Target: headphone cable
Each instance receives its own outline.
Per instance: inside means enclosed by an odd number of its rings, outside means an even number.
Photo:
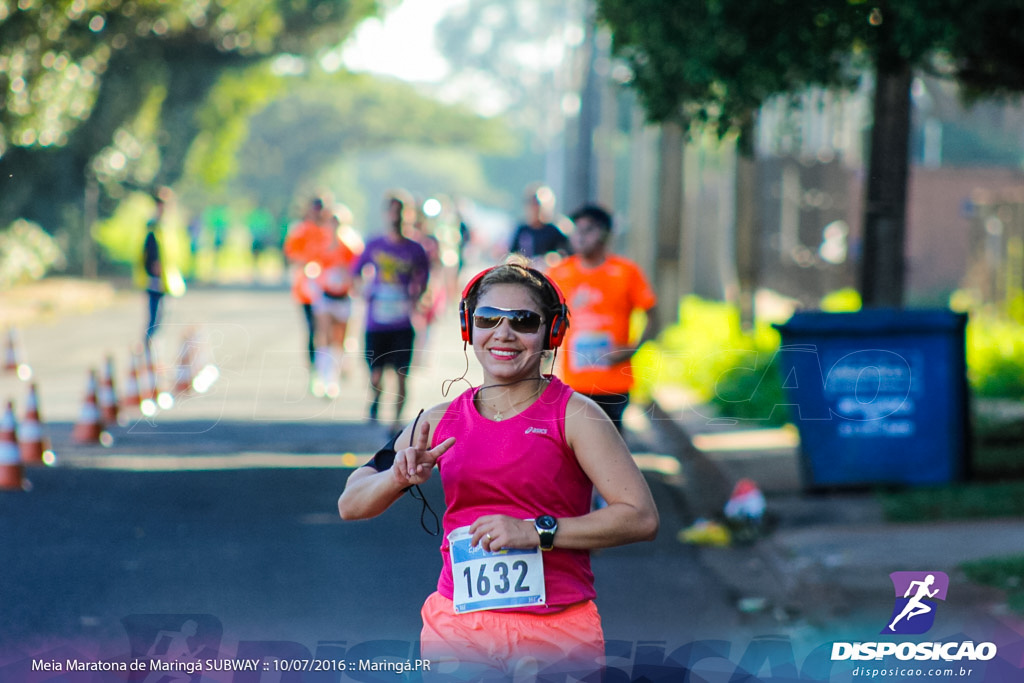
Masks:
[[[466,379],[469,368],[469,363],[467,350],[467,342],[464,342],[463,350],[465,363],[465,367],[462,373],[459,377],[443,380],[441,388],[442,396],[446,399],[452,387],[456,382],[464,381],[469,388],[473,388],[472,384]]]

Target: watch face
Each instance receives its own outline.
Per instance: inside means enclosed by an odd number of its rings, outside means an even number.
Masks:
[[[538,527],[543,529],[548,530],[556,528],[557,524],[555,518],[549,515],[544,515],[537,518],[536,523]]]

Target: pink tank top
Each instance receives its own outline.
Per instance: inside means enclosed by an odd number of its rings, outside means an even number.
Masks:
[[[454,529],[471,524],[482,515],[503,514],[524,519],[550,514],[557,518],[580,516],[589,513],[593,486],[565,440],[565,410],[573,390],[553,376],[549,385],[535,402],[522,412],[504,421],[496,422],[483,417],[475,407],[473,399],[478,389],[467,390],[453,401],[435,428],[433,439],[434,446],[450,436],[456,437],[456,443],[437,461],[448,508],[443,517],[442,568],[437,591],[449,599],[453,597],[452,570],[447,535]],[[574,603],[591,599],[596,595],[588,551],[556,548],[543,554],[547,605],[521,608],[515,610],[541,613],[558,611]]]

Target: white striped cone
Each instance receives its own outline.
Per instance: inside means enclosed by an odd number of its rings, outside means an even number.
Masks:
[[[15,345],[15,335],[13,329],[8,329],[5,349],[4,370],[8,372],[13,372],[17,371],[19,365]]]
[[[193,379],[193,341],[191,336],[187,336],[184,340],[178,359],[177,371],[174,392],[179,395],[191,391]]]
[[[136,357],[134,353],[130,355],[130,361],[128,377],[125,384],[125,389],[121,399],[121,407],[128,409],[138,410],[142,399],[140,392]]]
[[[98,394],[98,403],[102,422],[108,425],[118,423],[118,401],[113,382],[114,373],[113,362],[113,358],[108,355],[104,367],[104,372]]]
[[[158,378],[151,353],[148,350],[145,354],[145,360],[146,388],[143,394],[143,398],[156,401],[159,395]]]
[[[25,415],[17,429],[17,439],[20,450],[20,460],[27,465],[34,465],[43,463],[43,454],[45,450],[41,420],[38,407],[37,387],[33,382],[30,386],[26,406]]]
[[[81,444],[99,443],[102,430],[99,411],[96,398],[97,390],[95,370],[90,370],[85,398],[79,420],[74,427],[72,433],[72,441]]]
[[[16,424],[13,403],[8,401],[6,410],[0,423],[0,490],[24,490],[23,467],[20,457],[16,436]]]

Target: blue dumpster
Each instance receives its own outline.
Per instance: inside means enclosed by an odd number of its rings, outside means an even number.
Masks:
[[[777,327],[781,334],[778,364],[801,440],[801,465],[806,489],[815,489],[885,485],[932,485],[962,480],[966,475],[970,439],[964,337],[967,315],[945,310],[901,310],[879,309],[853,313],[799,312]]]

